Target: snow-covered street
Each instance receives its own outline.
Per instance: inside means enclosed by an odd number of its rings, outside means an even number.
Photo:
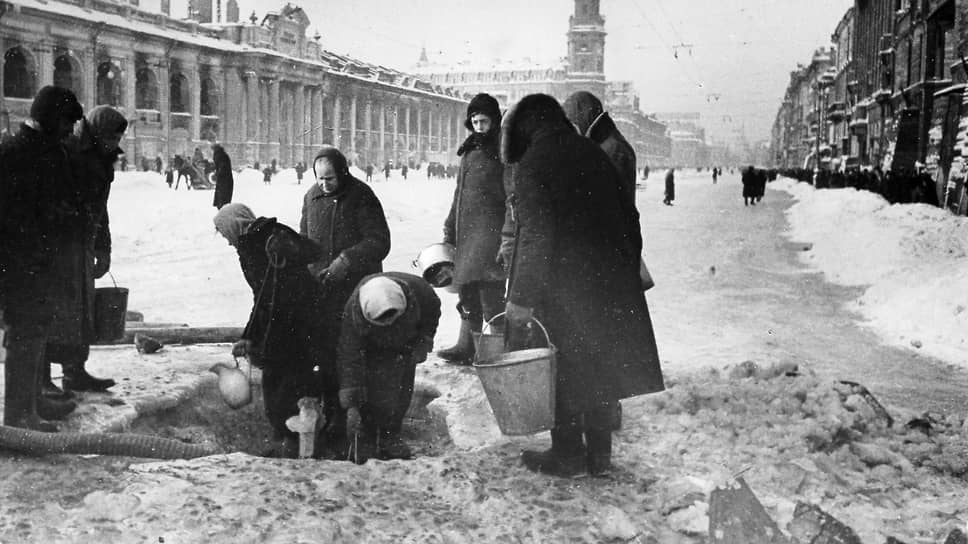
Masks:
[[[727,174],[714,186],[708,172],[679,172],[675,205],[664,207],[658,175],[638,187],[647,263],[657,283],[648,298],[669,391],[624,402],[624,429],[616,435],[614,476],[558,480],[529,473],[517,461],[521,448],[546,445],[546,436],[508,440],[496,433],[471,369],[457,369],[432,358],[420,368],[418,379],[442,394],[433,404],[445,415],[453,440],[444,450],[409,461],[351,463],[265,459],[238,453],[177,462],[142,463],[129,459],[1,456],[0,525],[0,541],[329,542],[706,542],[711,490],[741,472],[780,528],[799,539],[808,533],[792,522],[797,501],[814,504],[852,526],[864,542],[881,543],[890,535],[904,542],[942,542],[949,530],[968,524],[965,333],[968,293],[966,220],[918,205],[886,206],[877,196],[848,189],[819,191],[784,180],[772,183],[760,205],[744,208],[738,174]],[[114,249],[113,277],[131,289],[129,308],[144,313],[146,321],[239,326],[245,323],[252,300],[234,252],[212,229],[212,191],[170,191],[157,174],[125,173],[115,182],[110,203]],[[407,180],[376,181],[373,186],[384,207],[394,240],[384,269],[409,271],[419,248],[439,240],[454,181],[430,181],[418,170]],[[237,174],[235,201],[296,227],[307,182],[297,186],[293,170],[284,170],[267,186],[253,169]],[[438,348],[452,342],[457,333],[456,296],[440,292],[445,311],[435,343]],[[896,420],[891,428],[855,393],[835,381],[852,380],[867,386]],[[906,428],[904,423],[928,410],[934,413],[931,434]],[[123,359],[117,347],[93,353],[92,362]],[[126,369],[120,364],[107,370],[120,377]],[[800,377],[786,375],[793,365],[800,367]],[[199,358],[218,347],[198,349]]]

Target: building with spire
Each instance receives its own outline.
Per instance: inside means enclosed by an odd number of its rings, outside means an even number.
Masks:
[[[638,111],[638,97],[630,82],[608,82],[604,74],[606,32],[605,20],[600,11],[600,0],[575,0],[567,34],[567,54],[556,62],[548,64],[536,63],[527,58],[517,61],[462,62],[455,65],[438,64],[430,61],[424,48],[412,72],[437,84],[472,94],[484,92],[494,96],[505,109],[525,96],[537,93],[549,94],[561,102],[576,91],[589,91],[605,103],[606,109],[616,113],[621,110],[621,130],[625,135],[636,134],[629,139],[636,151],[640,164],[666,164],[669,153],[669,142],[664,124]],[[616,97],[621,97],[621,103],[609,101]]]

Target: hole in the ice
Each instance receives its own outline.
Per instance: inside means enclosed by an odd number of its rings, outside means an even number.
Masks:
[[[233,410],[224,404],[214,380],[199,389],[196,395],[174,408],[139,418],[132,423],[131,432],[165,437],[192,443],[212,446],[222,453],[241,452],[262,456],[273,449],[272,430],[265,416],[261,388],[257,385],[253,386],[253,401],[241,409]],[[414,453],[415,457],[440,455],[452,445],[443,420],[428,409],[428,404],[441,394],[429,384],[417,383],[403,425],[402,436]]]

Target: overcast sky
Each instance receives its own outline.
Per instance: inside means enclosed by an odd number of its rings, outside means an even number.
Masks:
[[[816,46],[829,46],[830,36],[853,0],[601,0],[607,34],[605,68],[608,79],[635,81],[643,112],[699,111],[711,135],[722,135],[744,128],[749,140],[766,139],[790,75],[797,63],[808,63]],[[424,45],[432,59],[453,64],[465,58],[550,61],[565,55],[568,18],[575,6],[569,0],[309,0],[298,3],[310,16],[310,36],[318,28],[324,48],[402,70],[411,69]],[[239,0],[241,18],[280,9],[286,2]]]

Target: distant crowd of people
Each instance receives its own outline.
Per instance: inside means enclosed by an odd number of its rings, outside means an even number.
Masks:
[[[940,206],[935,182],[928,174],[912,170],[884,171],[878,166],[871,168],[852,168],[844,172],[822,169],[818,171],[803,168],[778,170],[781,175],[812,184],[818,188],[842,188],[849,187],[873,192],[879,194],[892,204],[913,203],[922,203]]]

